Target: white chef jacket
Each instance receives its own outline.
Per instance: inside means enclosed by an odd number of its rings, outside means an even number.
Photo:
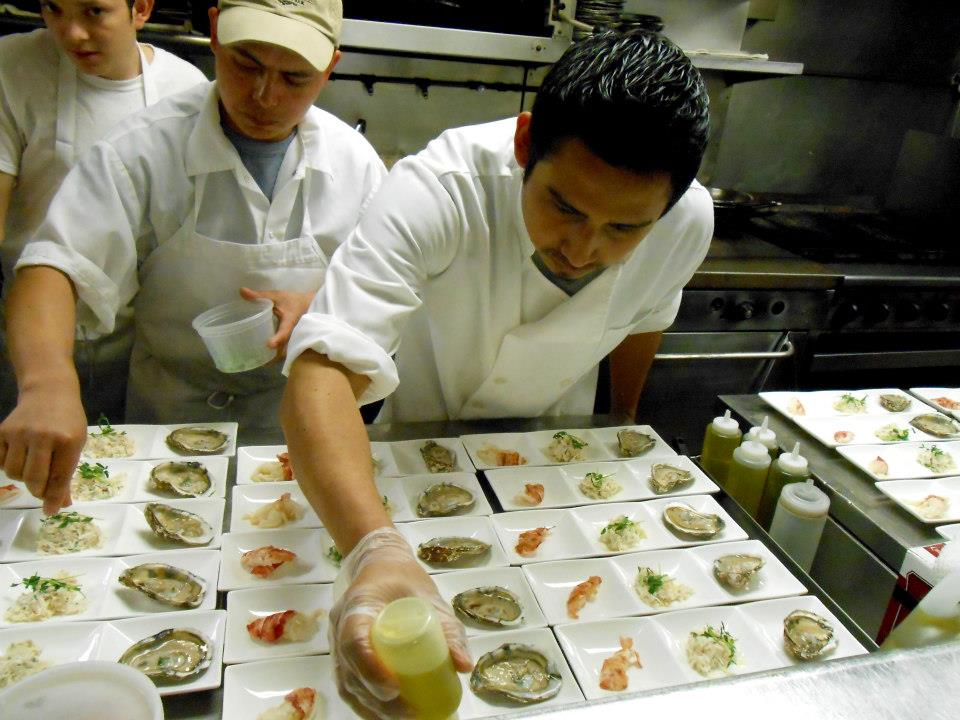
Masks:
[[[289,343],[285,371],[305,349],[312,349],[372,380],[360,402],[367,403],[391,394],[379,420],[410,421],[592,413],[598,362],[630,334],[660,331],[671,325],[679,306],[682,289],[706,255],[713,229],[712,200],[696,181],[626,259],[611,267],[570,298],[552,283],[532,263],[534,248],[525,229],[520,202],[523,170],[513,157],[514,119],[446,131],[418,154],[396,164],[348,242],[338,252],[327,271],[324,287],[299,323]]]
[[[270,202],[264,195],[221,130],[216,82],[196,87],[172,97],[123,122],[90,150],[64,181],[50,206],[48,217],[24,251],[16,267],[47,265],[61,270],[73,280],[78,294],[78,322],[90,332],[109,333],[118,314],[130,306],[139,291],[141,274],[151,268],[152,256],[177,234],[188,218],[195,217],[195,231],[217,242],[278,245],[299,237],[308,210],[312,238],[327,259],[355,226],[361,210],[386,172],[374,150],[359,133],[319,108],[310,107],[280,169],[277,186],[297,184],[278,194],[286,200]],[[163,302],[187,304],[203,292],[187,287],[171,287]],[[284,289],[283,272],[277,271],[271,286],[254,289]],[[180,338],[196,335],[191,329],[173,328]],[[220,301],[236,300],[238,288],[231,288]],[[142,339],[138,329],[134,358]],[[207,271],[214,277],[218,268],[210,267]],[[202,197],[194,192],[202,184]]]

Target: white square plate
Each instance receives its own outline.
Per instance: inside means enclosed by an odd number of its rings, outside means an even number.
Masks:
[[[930,480],[909,480],[878,482],[875,486],[902,508],[922,522],[930,524],[960,521],[960,477],[947,477]],[[947,507],[944,513],[933,517],[923,514],[918,506],[929,495],[942,496],[947,502]]]
[[[794,391],[759,392],[759,397],[788,418],[795,420],[799,417],[813,418],[818,417],[850,417],[868,415],[887,416],[893,414],[880,405],[879,399],[881,395],[890,394],[901,396],[912,401],[911,397],[901,390],[893,388],[880,389],[848,390]],[[833,406],[845,395],[851,395],[859,399],[865,399],[865,409],[863,413],[844,413]],[[917,410],[916,403],[912,403],[905,412],[913,412]],[[794,403],[798,403],[804,412],[796,412],[799,408]]]
[[[246,532],[228,533],[223,536],[221,569],[219,583],[219,590],[232,590],[244,588],[255,588],[310,583],[330,583],[335,579],[338,569],[327,557],[326,553],[332,545],[329,534],[323,529],[279,529]],[[296,554],[296,558],[280,567],[267,577],[261,578],[246,571],[241,565],[240,558],[243,553],[268,545],[289,550]]]
[[[837,451],[855,465],[877,481],[907,479],[941,477],[960,474],[960,442],[907,443],[895,445],[838,446]],[[934,447],[949,455],[953,460],[955,468],[941,472],[935,472],[918,462],[918,456],[923,447]],[[880,475],[870,465],[877,457],[887,462],[888,470],[887,475]]]
[[[712,493],[720,490],[688,457],[676,456],[672,458],[639,458],[634,460],[585,463],[568,466],[503,468],[485,471],[486,476],[504,510],[509,511],[561,507],[651,499],[659,497]],[[693,480],[664,495],[655,494],[650,484],[652,467],[657,464],[668,464],[691,473]],[[587,473],[610,475],[623,489],[609,498],[597,499],[585,495],[579,486]],[[538,483],[544,485],[544,499],[539,505],[532,506],[524,494],[524,486],[529,483]]]
[[[955,418],[960,419],[960,388],[928,387],[918,387],[908,389],[912,394],[941,411],[950,414]]]
[[[329,653],[328,628],[328,615],[333,603],[332,584],[312,584],[308,585],[290,585],[272,588],[259,588],[233,591],[227,594],[227,620],[224,651],[224,662],[228,664],[285,657]],[[293,642],[282,639],[274,643],[254,639],[247,630],[248,623],[258,618],[287,610],[295,610],[309,615],[321,609],[321,614],[316,617],[318,631],[308,640]]]
[[[160,696],[173,695],[220,687],[222,672],[222,653],[226,612],[222,610],[192,610],[176,613],[168,613],[107,622],[95,659],[115,662],[136,642],[169,628],[187,629],[198,633],[211,642],[212,657],[209,667],[197,677],[184,682],[158,685]]]
[[[399,476],[430,474],[439,478],[450,475],[450,473],[430,473],[422,457],[421,448],[431,440],[453,452],[456,458],[456,463],[452,472],[457,473],[474,473],[474,467],[460,439],[456,438],[424,438],[426,439],[393,442],[389,444]]]
[[[236,485],[257,484],[264,481],[254,480],[258,468],[265,464],[278,465],[277,455],[287,451],[287,447],[283,445],[272,445],[268,446],[243,446],[238,448]]]
[[[577,523],[570,510],[564,509],[550,509],[498,514],[492,517],[493,524],[510,564],[516,565],[534,562],[574,558],[592,554],[589,541]],[[538,528],[550,528],[539,546],[531,552],[523,555],[516,550],[521,534]]]
[[[477,587],[499,586],[512,592],[519,599],[522,610],[521,622],[510,627],[501,627],[482,624],[458,615],[463,622],[468,636],[483,635],[517,629],[541,627],[546,626],[546,620],[525,576],[520,568],[512,567],[457,571],[436,574],[433,578],[442,597],[450,604],[457,594]]]
[[[0,511],[0,538],[5,552],[0,553],[0,558],[4,562],[14,562],[63,556],[41,554],[37,550],[37,544],[41,523],[44,516],[41,508]],[[118,504],[78,504],[64,510],[93,518],[92,522],[101,530],[101,546],[68,554],[72,557],[119,555],[125,553],[120,540],[126,531],[125,526],[132,522],[134,514],[143,515],[130,505]]]
[[[38,624],[28,624],[0,630],[0,654],[5,654],[11,644],[31,640],[40,650],[40,660],[47,663],[52,667],[62,664],[96,659],[98,650],[105,626],[103,622],[90,621],[87,622],[57,623],[52,625]]]
[[[113,431],[126,433],[134,442],[134,453],[128,457],[115,459],[137,460],[165,458],[180,458],[186,455],[170,448],[166,442],[168,435],[176,429],[184,427],[198,427],[215,429],[228,435],[228,441],[223,450],[217,453],[212,453],[206,457],[218,455],[231,457],[236,451],[236,439],[238,424],[234,422],[215,422],[213,423],[188,423],[168,425],[113,425]],[[88,426],[88,436],[102,432],[98,426]],[[84,451],[81,458],[88,460],[94,459]],[[95,459],[103,462],[103,457]]]
[[[111,581],[113,560],[109,558],[60,556],[56,558],[0,565],[0,627],[34,627],[38,625],[61,624],[65,621],[84,621],[105,618],[104,610]],[[46,578],[54,578],[62,570],[73,577],[71,584],[79,586],[86,604],[82,612],[71,615],[55,615],[44,620],[33,622],[11,622],[6,619],[6,613],[21,596],[31,592],[18,583],[36,574]]]
[[[298,484],[290,481],[284,482],[237,484],[232,489],[232,508],[230,532],[260,531],[280,528],[262,528],[251,523],[248,516],[265,506],[276,501],[285,493],[289,493],[292,500],[302,508],[302,515],[299,520],[289,522],[281,526],[284,529],[319,528],[322,524],[319,518],[310,506]]]
[[[462,517],[429,519],[400,524],[396,527],[405,537],[416,553],[418,545],[436,537],[468,537],[490,544],[490,551],[479,557],[463,557],[455,562],[447,564],[429,564],[418,558],[422,566],[430,573],[445,572],[451,570],[502,567],[509,564],[491,522],[490,516],[466,516]]]

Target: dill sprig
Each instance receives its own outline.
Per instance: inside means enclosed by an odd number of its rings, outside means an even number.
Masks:
[[[692,635],[705,637],[726,646],[729,652],[729,658],[727,667],[735,663],[736,651],[736,640],[727,630],[722,622],[718,630],[709,624],[704,630],[699,633],[691,633]]]
[[[614,473],[604,475],[596,472],[587,472],[584,478],[591,483],[595,489],[600,490],[603,486],[605,480],[611,477]]]
[[[612,521],[601,531],[601,535],[605,534],[608,530],[619,534],[625,530],[636,525],[636,523],[627,516],[623,516]]]
[[[666,574],[656,573],[650,568],[641,566],[637,568],[641,574],[645,574],[642,579],[646,585],[648,591],[651,595],[655,595],[663,586],[670,577]]]
[[[339,567],[341,564],[343,558],[342,554],[335,546],[331,546],[326,553],[327,558],[336,566]]]
[[[78,471],[82,479],[102,479],[109,478],[110,474],[109,470],[106,466],[99,462],[92,466],[89,462],[84,462],[78,467]]]
[[[16,587],[21,585],[25,588],[30,590],[35,594],[41,594],[55,591],[61,589],[82,593],[81,587],[71,583],[64,579],[40,577],[37,573],[31,576],[11,585],[11,587]],[[75,580],[75,576],[70,576],[69,580]]]
[[[587,443],[579,438],[565,431],[559,431],[553,435],[553,439],[568,442],[575,449],[581,449],[587,446]]]
[[[93,521],[93,517],[81,515],[75,511],[64,511],[47,517],[42,520],[43,524],[56,524],[59,529],[65,528],[69,525],[75,523],[88,523]]]

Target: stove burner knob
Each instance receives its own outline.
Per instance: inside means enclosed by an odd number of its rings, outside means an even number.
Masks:
[[[849,301],[843,301],[837,308],[834,314],[833,319],[834,325],[838,327],[846,325],[856,320],[860,315],[859,307],[856,303]]]
[[[943,301],[935,301],[928,304],[925,308],[925,315],[932,321],[938,322],[946,320],[950,314],[950,308],[949,304]]]
[[[736,305],[731,314],[731,320],[738,321],[748,320],[754,317],[756,313],[756,307],[754,303],[749,301],[743,301]]]
[[[896,311],[896,316],[898,320],[906,322],[912,322],[918,319],[921,313],[921,309],[918,303],[911,301],[904,301],[897,304]]]
[[[891,308],[889,304],[884,302],[868,303],[863,312],[863,318],[865,323],[871,325],[875,325],[884,321],[891,315]]]

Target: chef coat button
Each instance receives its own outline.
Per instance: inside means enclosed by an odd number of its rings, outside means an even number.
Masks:
[[[500,385],[507,383],[507,379],[504,377],[497,377],[495,378],[494,379],[494,383]]]
[[[566,378],[562,380],[561,379],[560,386],[562,387],[566,387],[570,386],[573,382],[572,378]]]

